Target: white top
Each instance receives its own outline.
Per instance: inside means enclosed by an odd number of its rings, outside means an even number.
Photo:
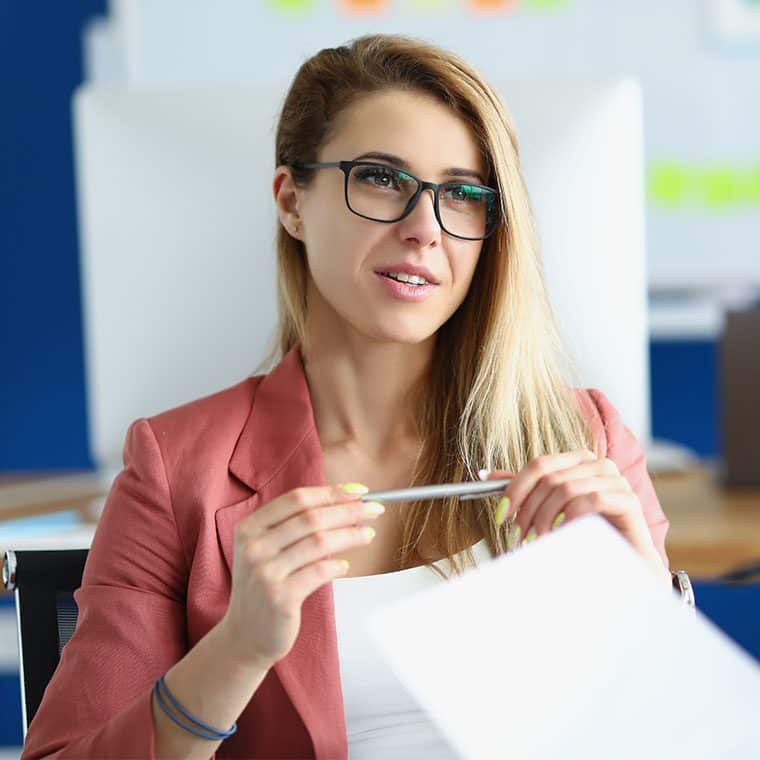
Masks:
[[[372,609],[445,581],[428,566],[422,565],[404,570],[367,576],[334,578],[333,586],[340,669],[348,742],[349,760],[449,760],[457,757],[425,713],[388,668],[363,627],[363,619]],[[486,540],[482,539],[471,547],[478,566],[491,559]],[[449,561],[445,558],[433,563],[446,573],[450,573]],[[455,556],[464,559],[464,550]]]

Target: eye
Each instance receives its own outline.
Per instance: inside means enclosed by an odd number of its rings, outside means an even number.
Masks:
[[[410,176],[399,170],[395,170],[391,168],[384,168],[376,166],[358,166],[355,171],[355,176],[360,182],[380,188],[397,189],[414,181]]]
[[[465,203],[468,202],[481,203],[487,200],[487,191],[478,186],[462,184],[446,187],[444,191],[446,197],[452,200]]]

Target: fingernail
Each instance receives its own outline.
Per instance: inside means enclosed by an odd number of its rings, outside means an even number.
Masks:
[[[366,540],[369,541],[375,537],[376,531],[371,527],[365,527],[361,529],[361,533]]]
[[[343,571],[346,571],[349,567],[349,563],[347,560],[343,559],[339,561]]]
[[[370,514],[375,514],[379,515],[385,512],[385,508],[383,504],[379,502],[375,501],[371,501],[364,504],[364,511]]]
[[[482,481],[486,481],[488,478],[489,473],[490,475],[490,471],[486,469],[480,469],[478,472],[479,479]]]
[[[531,529],[526,536],[523,542],[525,544],[529,543],[532,541],[536,539],[537,535],[535,528],[531,528]]]
[[[340,487],[345,493],[354,494],[364,494],[368,493],[370,489],[366,486],[361,483],[349,483],[341,484]]]
[[[563,523],[566,518],[565,512],[560,512],[556,517],[553,522],[551,528],[554,529]]]
[[[521,528],[519,524],[515,524],[510,530],[507,541],[508,550],[512,550],[519,544],[519,540],[521,532]]]
[[[510,501],[509,497],[505,496],[499,501],[495,517],[497,525],[501,525],[504,521],[506,517],[506,513],[509,506]]]

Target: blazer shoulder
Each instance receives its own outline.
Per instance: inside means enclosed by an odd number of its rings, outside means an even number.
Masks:
[[[593,388],[574,388],[575,397],[581,411],[589,426],[595,445],[595,453],[602,458],[608,455],[608,422],[610,417],[617,412],[609,400],[600,390]]]
[[[263,375],[248,377],[236,384],[213,393],[187,402],[147,418],[155,431],[166,431],[187,428],[204,428],[210,419],[218,423],[229,424],[239,420],[242,427],[249,415],[256,390]]]
[[[251,376],[232,386],[200,398],[196,399],[147,418],[160,447],[168,474],[176,473],[183,462],[189,462],[198,465],[209,464],[218,457],[228,460],[249,418],[258,386],[264,375]]]
[[[595,388],[575,389],[582,409],[584,409],[593,431],[598,456],[612,459],[627,466],[637,463],[645,458],[642,446],[633,433],[623,420],[619,410],[601,390]]]

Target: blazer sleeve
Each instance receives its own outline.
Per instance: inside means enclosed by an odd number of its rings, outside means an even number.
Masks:
[[[153,683],[186,653],[185,603],[188,565],[178,533],[161,453],[149,421],[141,418],[130,425],[124,449],[124,467],[112,485],[89,552],[80,589],[74,595],[79,611],[76,629],[45,692],[40,708],[29,726],[22,758],[155,758],[151,700]]]
[[[625,426],[618,411],[604,394],[596,389],[588,389],[586,393],[593,404],[600,426],[597,442],[597,455],[614,460],[620,472],[628,481],[639,498],[653,542],[666,567],[669,568],[669,559],[666,552],[665,541],[669,525],[669,521],[663,511],[647,470],[645,453],[631,430]]]

